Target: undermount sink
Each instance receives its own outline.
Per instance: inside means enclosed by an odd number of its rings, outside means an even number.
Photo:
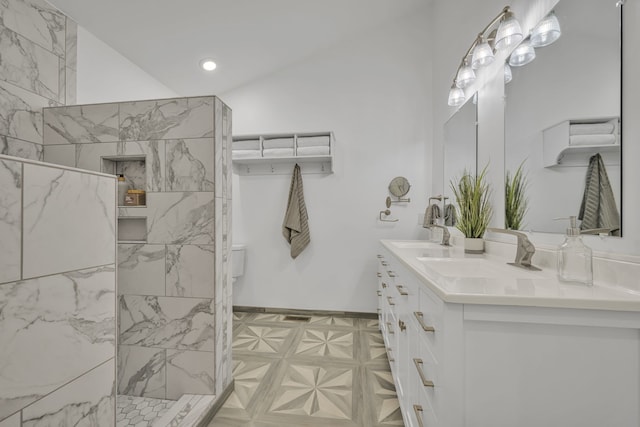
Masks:
[[[494,279],[502,278],[513,279],[538,279],[544,277],[544,274],[538,271],[530,271],[517,267],[482,258],[467,258],[463,259],[449,258],[442,258],[438,259],[425,257],[417,257],[418,261],[427,269],[441,276],[451,278],[471,278]]]
[[[432,242],[424,241],[394,241],[390,243],[400,249],[413,249],[428,248],[428,247],[433,245],[433,243]]]

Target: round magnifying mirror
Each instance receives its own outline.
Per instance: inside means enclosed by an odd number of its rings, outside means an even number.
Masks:
[[[408,181],[405,177],[395,177],[389,185],[389,190],[392,195],[399,198],[405,196],[409,191],[411,186]]]

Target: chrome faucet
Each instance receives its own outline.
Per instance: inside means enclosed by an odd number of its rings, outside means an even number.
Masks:
[[[532,265],[531,260],[535,252],[535,247],[523,232],[513,230],[494,228],[488,228],[488,231],[498,233],[514,235],[517,237],[517,250],[515,260],[513,263],[509,263],[507,264],[531,270],[540,270],[539,268]]]
[[[442,229],[442,238],[441,245],[445,246],[449,246],[450,245],[449,240],[450,242],[450,234],[447,227],[442,225],[434,224],[430,224],[428,227],[429,229],[438,228]]]

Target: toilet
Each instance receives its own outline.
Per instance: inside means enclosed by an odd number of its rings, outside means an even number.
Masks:
[[[232,283],[235,283],[238,277],[242,276],[244,273],[245,256],[246,246],[242,244],[233,244],[232,247],[232,257],[231,261],[232,265]]]

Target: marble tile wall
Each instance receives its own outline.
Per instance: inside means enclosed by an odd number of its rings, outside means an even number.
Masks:
[[[122,243],[118,244],[119,348],[117,389],[120,394],[176,400],[183,394],[219,394],[231,381],[231,273],[229,252],[231,248],[230,226],[231,188],[231,110],[214,96],[50,108],[44,109],[44,160],[96,171],[107,171],[105,160],[117,162],[109,171],[122,172],[129,180],[147,191],[145,207],[126,207],[118,209],[120,217],[146,217],[146,240],[138,243]],[[133,160],[127,166],[118,161],[126,158]],[[140,159],[144,159],[144,177],[142,171]]]
[[[75,103],[77,59],[77,24],[43,0],[3,0],[0,4],[0,90],[0,154],[8,155],[36,160],[43,160],[43,149],[42,108]]]
[[[0,156],[0,245],[0,399],[0,426],[90,425],[98,427],[114,425],[116,323],[115,206],[115,178],[39,164],[13,157]]]

